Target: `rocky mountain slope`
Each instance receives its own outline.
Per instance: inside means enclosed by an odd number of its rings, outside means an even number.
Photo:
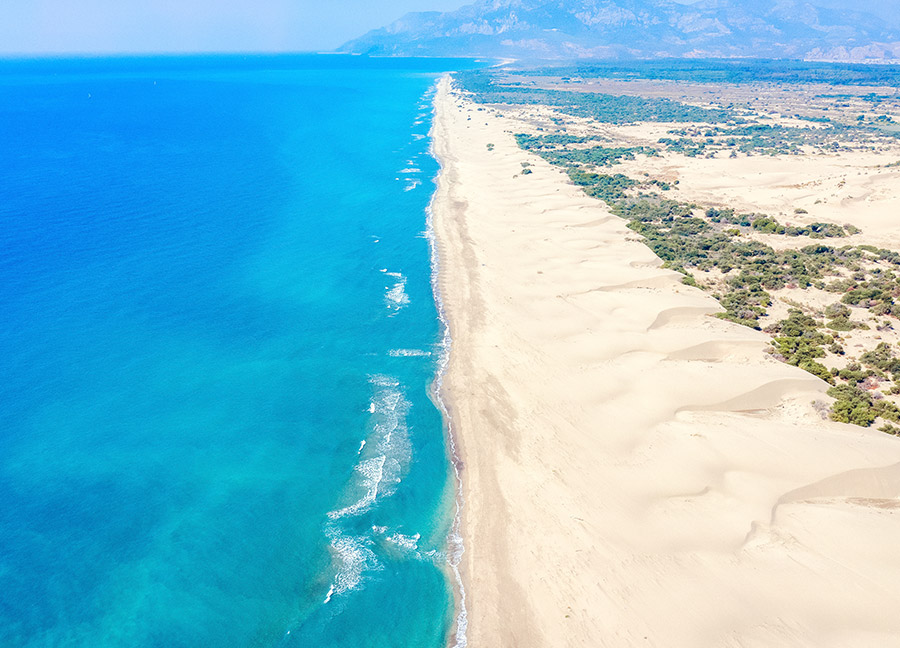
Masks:
[[[528,58],[764,57],[832,60],[879,61],[900,59],[900,10],[893,10],[885,0],[859,0],[852,10],[841,9],[839,0],[704,0],[688,6],[669,0],[480,0],[455,11],[411,13],[384,28],[373,31],[340,47],[340,51],[378,55],[468,56]]]

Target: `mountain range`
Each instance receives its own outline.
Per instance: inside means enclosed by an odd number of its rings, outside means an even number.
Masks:
[[[848,9],[848,0],[704,0],[688,5],[669,0],[480,0],[452,12],[412,12],[384,28],[374,30],[343,45],[338,51],[376,55],[415,56],[464,56],[533,59],[694,57],[699,58],[728,58],[734,57],[891,62],[900,59],[900,8],[895,0],[858,0]]]

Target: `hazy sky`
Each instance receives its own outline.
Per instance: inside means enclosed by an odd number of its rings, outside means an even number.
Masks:
[[[409,11],[453,10],[474,0],[0,0],[0,54],[222,51],[316,51],[333,49],[347,40],[393,21]],[[883,15],[899,22],[896,0],[813,0],[816,4],[840,8],[878,9]],[[687,5],[697,0],[674,0]]]
[[[172,51],[311,51],[332,49],[349,39],[393,21],[409,11],[453,10],[471,0],[0,0],[0,53],[124,52]]]

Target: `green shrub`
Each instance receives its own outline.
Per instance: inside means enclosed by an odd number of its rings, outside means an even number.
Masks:
[[[860,358],[861,363],[891,374],[895,374],[900,372],[900,360],[894,354],[890,345],[884,342],[880,342],[876,348],[863,354]]]
[[[827,322],[827,327],[835,331],[844,332],[854,330],[859,328],[864,329],[868,328],[865,324],[853,321],[846,317],[841,316]]]
[[[834,380],[829,370],[822,364],[809,359],[805,359],[796,366],[818,377],[832,385],[834,384]]]
[[[831,412],[831,418],[836,421],[866,427],[870,426],[877,417],[873,409],[873,401],[870,395],[857,387],[848,385],[839,385],[828,390],[828,395],[836,399]]]
[[[889,423],[885,423],[885,424],[879,427],[878,430],[895,436],[900,436],[900,427],[895,426]]]

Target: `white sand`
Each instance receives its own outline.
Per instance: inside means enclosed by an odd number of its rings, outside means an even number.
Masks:
[[[841,224],[850,223],[862,229],[862,234],[845,241],[827,241],[836,245],[865,243],[900,249],[900,167],[883,167],[900,159],[900,148],[887,152],[856,151],[837,154],[769,157],[762,155],[729,159],[723,155],[720,159],[692,158],[672,154],[641,160],[640,167],[654,176],[680,181],[680,189],[671,192],[669,197],[705,205],[722,205],[746,212],[766,213],[787,224],[803,225],[818,221]],[[808,240],[788,237],[782,243],[796,246],[808,244]],[[638,166],[631,161],[616,171],[633,172]],[[777,245],[778,241],[766,240],[768,244]],[[808,213],[796,214],[798,207]]]
[[[715,646],[900,646],[900,440],[875,431],[824,421],[810,405],[828,386],[811,375],[767,358],[765,335],[707,316],[719,307],[705,292],[685,286],[600,202],[586,197],[557,170],[516,148],[510,119],[477,111],[451,95],[445,80],[436,99],[435,147],[444,167],[434,205],[440,267],[439,288],[448,312],[453,344],[445,388],[463,465],[465,551],[462,567],[468,595],[469,645],[475,648],[546,646],[645,646],[697,648]],[[534,174],[518,177],[523,160],[532,162]]]

